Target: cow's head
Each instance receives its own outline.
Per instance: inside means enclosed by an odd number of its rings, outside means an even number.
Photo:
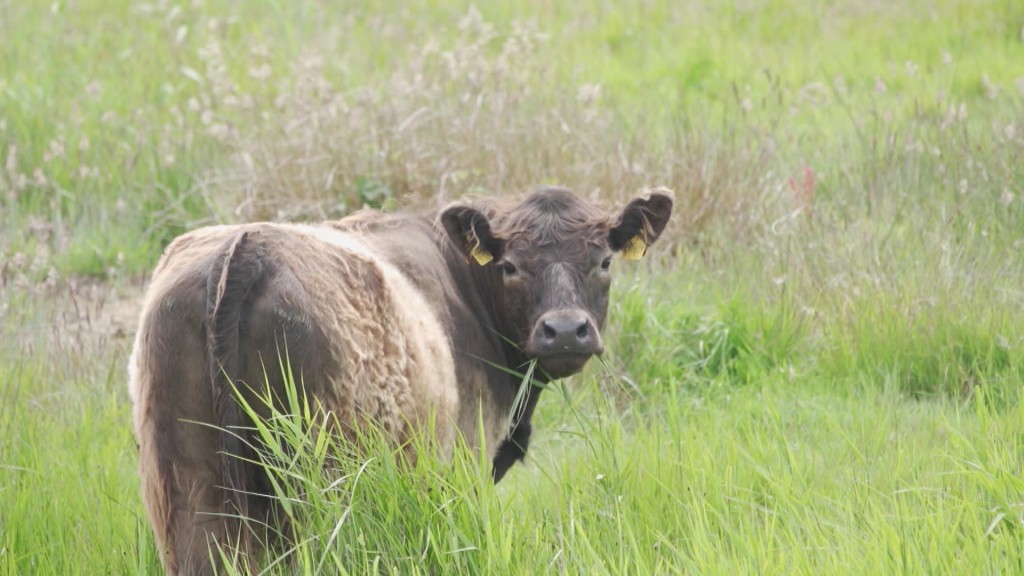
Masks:
[[[563,188],[545,188],[536,191],[520,203],[509,208],[481,210],[468,205],[456,205],[443,210],[440,219],[451,240],[466,257],[469,266],[479,266],[494,279],[496,316],[502,336],[511,340],[531,359],[537,359],[541,368],[553,379],[579,372],[593,355],[603,353],[604,347],[601,333],[606,317],[614,253],[628,259],[639,259],[663,231],[671,215],[672,201],[667,195],[656,194],[634,199],[618,215],[609,215]]]

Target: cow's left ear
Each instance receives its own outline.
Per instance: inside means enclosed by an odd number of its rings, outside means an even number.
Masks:
[[[646,252],[648,246],[654,243],[664,230],[671,215],[673,202],[669,196],[659,193],[653,193],[648,196],[636,198],[625,207],[614,226],[609,230],[609,245],[613,251],[621,251],[624,259],[640,259]]]
[[[482,266],[490,262],[501,258],[504,250],[504,241],[493,234],[490,223],[486,215],[475,208],[455,205],[446,209],[440,214],[440,220],[451,240],[464,256],[471,258],[477,263]]]

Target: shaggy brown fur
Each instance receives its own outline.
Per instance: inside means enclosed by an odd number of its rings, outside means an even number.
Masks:
[[[272,523],[265,481],[241,435],[248,424],[234,396],[251,388],[279,392],[285,384],[275,367],[282,349],[307,394],[315,396],[344,426],[370,420],[401,443],[417,430],[427,430],[449,453],[460,433],[471,446],[482,437],[493,463],[496,482],[525,453],[538,389],[515,411],[513,407],[520,379],[507,373],[537,358],[542,381],[574,373],[603,348],[600,335],[607,309],[608,257],[634,235],[652,243],[666,226],[672,201],[661,195],[636,200],[619,216],[610,218],[564,189],[543,189],[513,207],[454,205],[435,215],[387,215],[369,212],[318,226],[267,223],[203,228],[179,237],[166,250],[152,277],[129,365],[134,425],[139,445],[143,497],[168,573],[203,574],[213,571],[209,550],[214,542],[250,553],[250,529],[232,515]],[[473,250],[486,250],[494,260],[483,266],[468,258]]]

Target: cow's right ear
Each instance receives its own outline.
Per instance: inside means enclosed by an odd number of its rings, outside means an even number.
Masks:
[[[466,206],[453,206],[444,210],[440,216],[440,220],[451,240],[459,250],[467,259],[471,258],[481,266],[501,258],[504,250],[504,242],[493,234],[489,221],[486,215],[474,208]]]

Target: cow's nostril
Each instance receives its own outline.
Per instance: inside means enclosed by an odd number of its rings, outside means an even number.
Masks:
[[[582,324],[577,328],[576,333],[577,337],[582,340],[588,337],[589,333],[589,321],[584,320]]]
[[[544,336],[548,339],[552,340],[556,338],[558,334],[557,330],[550,324],[545,320],[542,324],[542,328]]]

